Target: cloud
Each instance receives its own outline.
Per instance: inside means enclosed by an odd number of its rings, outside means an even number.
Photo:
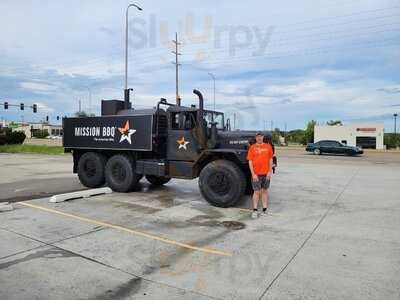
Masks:
[[[130,21],[139,20],[144,24],[141,32],[131,31],[129,53],[129,86],[134,88],[135,105],[153,106],[161,96],[174,100],[175,80],[174,66],[170,62],[175,58],[168,47],[176,30],[180,39],[187,42],[181,47],[180,90],[184,104],[198,103],[192,92],[193,87],[204,92],[207,107],[212,109],[212,83],[207,73],[211,71],[216,75],[217,108],[231,116],[236,113],[242,127],[261,128],[266,120],[280,126],[288,122],[289,128],[302,127],[311,117],[317,120],[363,118],[389,114],[398,104],[396,97],[400,91],[399,57],[399,24],[395,22],[400,11],[395,0],[380,1],[364,0],[337,5],[328,1],[318,2],[307,0],[297,3],[285,1],[270,3],[257,0],[250,5],[229,1],[185,1],[172,0],[167,2],[146,2],[143,12],[130,11]],[[98,114],[101,99],[122,99],[124,76],[124,15],[127,2],[123,1],[62,1],[36,1],[23,4],[17,1],[0,1],[0,10],[4,13],[0,21],[0,33],[2,37],[0,48],[0,98],[40,102],[56,114],[72,113],[77,110],[78,98],[88,108],[88,86],[92,92],[92,105]],[[261,49],[254,32],[263,33],[271,26],[275,28],[265,49],[260,55],[251,55]],[[203,35],[207,17],[212,19],[212,35],[204,42],[190,43],[190,34]],[[249,30],[253,35],[246,45],[232,44],[243,30]],[[213,34],[220,28],[227,28],[218,38]],[[142,33],[142,47],[136,47],[135,43]],[[9,111],[9,117],[20,118],[19,113]],[[222,48],[215,47],[215,38],[219,39]],[[187,21],[193,15],[191,26]],[[235,55],[231,55],[233,46]],[[160,32],[161,27],[167,31]],[[168,43],[162,44],[164,38]]]
[[[384,92],[390,94],[395,94],[400,93],[400,87],[386,87],[382,88],[378,88],[377,91]]]
[[[54,92],[56,89],[57,88],[48,84],[36,82],[21,82],[20,85],[22,88],[33,92],[34,93],[42,94],[43,93],[45,94],[50,92]]]
[[[55,109],[50,107],[45,103],[38,102],[37,104],[38,106],[38,110],[45,113],[51,113],[55,112]]]

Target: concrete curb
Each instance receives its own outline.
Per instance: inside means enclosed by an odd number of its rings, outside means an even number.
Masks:
[[[69,200],[83,198],[87,198],[93,196],[104,194],[108,194],[113,193],[111,189],[107,187],[103,187],[105,188],[101,188],[86,190],[75,192],[63,194],[54,195],[50,198],[49,202],[52,203],[56,203],[63,202]]]
[[[14,209],[13,205],[7,202],[3,202],[5,203],[0,203],[0,212],[5,212],[14,210]]]

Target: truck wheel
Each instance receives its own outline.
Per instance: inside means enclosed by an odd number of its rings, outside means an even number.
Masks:
[[[80,158],[78,162],[78,166],[77,171],[80,182],[85,186],[91,188],[95,188],[99,187],[103,185],[105,181],[105,170],[106,158],[104,155],[94,152],[85,152]]]
[[[106,165],[105,172],[105,176],[107,184],[113,191],[120,192],[128,192],[132,190],[137,186],[140,179],[140,175],[135,173],[134,164],[133,159],[125,155],[118,155],[111,156]]]
[[[244,175],[240,168],[231,161],[223,160],[216,160],[206,165],[200,173],[199,180],[199,187],[202,195],[211,205],[222,207],[227,207],[235,205],[241,198],[245,192],[246,184],[246,180]]]
[[[158,186],[164,185],[164,184],[168,183],[171,179],[171,178],[160,176],[150,175],[146,175],[146,180],[153,185]]]

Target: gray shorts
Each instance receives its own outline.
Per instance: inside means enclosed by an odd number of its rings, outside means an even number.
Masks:
[[[255,182],[252,178],[252,186],[254,191],[257,191],[261,189],[268,189],[270,185],[270,181],[271,180],[267,179],[266,175],[258,175],[258,180],[256,181]]]

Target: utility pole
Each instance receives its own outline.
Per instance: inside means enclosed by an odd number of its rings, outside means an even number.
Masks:
[[[178,48],[178,47],[181,43],[178,42],[178,36],[177,31],[175,35],[175,40],[171,41],[175,44],[175,51],[172,51],[173,54],[175,54],[175,62],[171,62],[174,64],[175,64],[176,82],[176,105],[180,106],[181,104],[181,100],[179,94],[179,66],[180,66],[178,58],[181,53],[179,53]]]
[[[285,143],[287,146],[287,124],[285,121],[284,126],[285,127],[284,138]]]
[[[210,72],[208,72],[208,74],[213,80],[213,108],[215,112],[216,109],[215,97],[216,95],[216,79],[214,74]]]
[[[236,130],[236,113],[234,113],[234,130]]]
[[[271,132],[273,132],[273,121],[271,119]]]

